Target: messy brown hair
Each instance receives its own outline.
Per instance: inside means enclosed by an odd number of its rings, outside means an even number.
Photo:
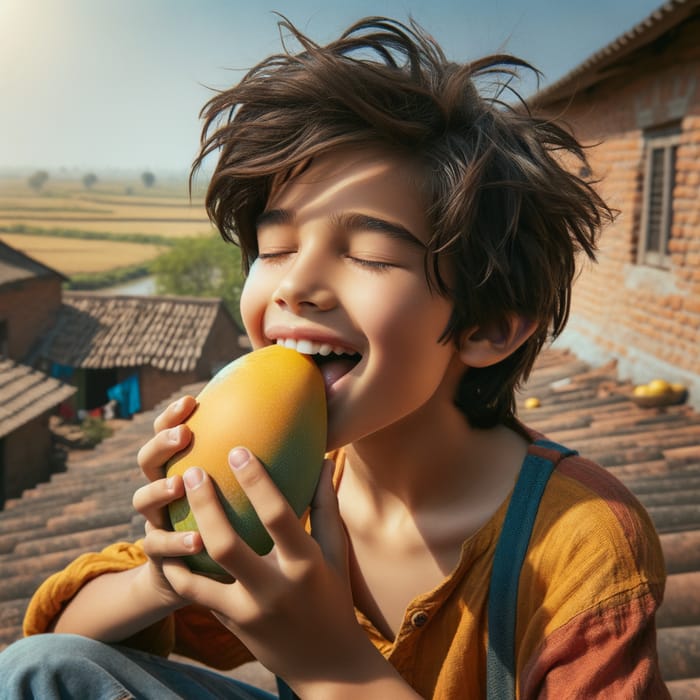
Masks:
[[[448,61],[438,44],[413,21],[408,25],[381,17],[360,20],[329,45],[319,46],[283,18],[279,28],[299,44],[296,53],[288,49],[257,64],[236,86],[218,93],[204,106],[201,150],[194,163],[191,178],[210,154],[219,153],[206,196],[207,212],[223,237],[240,245],[246,273],[257,256],[256,219],[265,208],[273,180],[329,150],[349,145],[381,147],[412,157],[424,168],[430,205],[427,215],[433,231],[425,255],[426,277],[436,293],[450,297],[455,307],[440,342],[457,342],[463,330],[502,322],[512,313],[537,322],[536,331],[519,349],[497,365],[466,370],[455,401],[473,426],[486,427],[514,420],[516,388],[527,377],[544,342],[562,332],[568,318],[576,254],[581,251],[594,260],[597,234],[610,212],[591,186],[574,172],[570,160],[588,171],[584,150],[567,128],[532,113],[511,85],[519,70],[535,70],[525,62],[510,55],[493,55],[466,64]],[[441,273],[446,261],[451,272],[449,285]]]

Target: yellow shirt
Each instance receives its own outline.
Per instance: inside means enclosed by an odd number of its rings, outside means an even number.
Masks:
[[[654,613],[662,601],[665,573],[658,537],[646,512],[627,489],[605,470],[577,455],[559,461],[541,500],[520,578],[516,632],[516,685],[518,698],[608,698],[615,700],[670,697],[661,679],[656,655]],[[508,505],[508,498],[481,529],[463,543],[460,561],[454,571],[436,588],[411,601],[395,640],[387,640],[358,609],[357,618],[374,644],[421,696],[443,700],[485,697],[488,591],[494,552]],[[232,668],[252,659],[246,648],[206,610],[194,605],[184,608],[127,641],[130,645],[162,655],[176,652],[222,670]],[[29,604],[23,628],[27,636],[45,631],[64,605],[87,581],[103,573],[121,571],[142,564],[147,560],[139,543],[117,543],[98,553],[86,553],[43,583]],[[559,453],[531,444],[530,452],[557,462]],[[342,453],[337,459],[342,470]]]

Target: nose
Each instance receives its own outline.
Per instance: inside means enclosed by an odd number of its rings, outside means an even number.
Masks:
[[[274,293],[274,301],[277,306],[296,313],[301,312],[305,309],[310,310],[326,311],[335,308],[337,301],[327,261],[322,261],[311,256],[304,256],[300,253],[294,263],[283,275]]]

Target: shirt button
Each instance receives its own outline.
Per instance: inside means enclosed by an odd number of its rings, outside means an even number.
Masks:
[[[411,617],[411,623],[414,628],[420,628],[425,625],[428,620],[428,615],[423,611],[419,611],[414,613]]]

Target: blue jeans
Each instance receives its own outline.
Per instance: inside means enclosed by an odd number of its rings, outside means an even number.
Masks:
[[[239,700],[271,700],[277,696],[209,670],[172,661],[143,652],[106,644],[77,635],[57,634],[46,634],[29,637],[16,642],[0,653],[0,700],[58,699],[93,700],[172,700],[186,698],[212,700],[216,699]]]

